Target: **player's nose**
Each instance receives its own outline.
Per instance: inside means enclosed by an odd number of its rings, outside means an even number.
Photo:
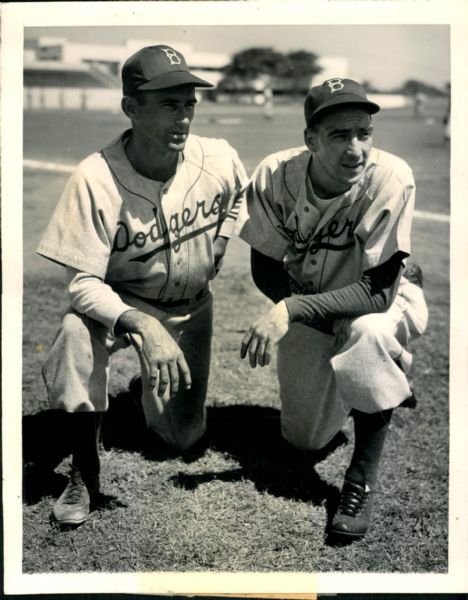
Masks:
[[[362,147],[360,142],[357,136],[353,136],[348,139],[348,142],[346,150],[346,154],[351,157],[360,158],[362,155]]]
[[[180,123],[186,125],[190,124],[193,114],[193,110],[184,106],[179,108],[176,115],[176,119],[177,123]]]

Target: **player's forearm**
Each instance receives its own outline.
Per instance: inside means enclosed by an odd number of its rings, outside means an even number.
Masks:
[[[396,255],[385,264],[366,272],[359,281],[339,289],[318,294],[304,295],[294,295],[285,300],[290,316],[291,322],[300,322],[309,326],[322,329],[323,323],[329,323],[338,319],[349,318],[356,318],[365,314],[383,312],[389,308],[397,292],[402,268],[401,258]]]
[[[284,268],[283,263],[265,255],[252,248],[251,251],[251,267],[252,277],[258,289],[275,303],[290,295],[289,282],[289,278]]]
[[[67,269],[68,289],[69,297],[71,305],[76,311],[89,317],[101,323],[113,331],[115,324],[122,313],[134,309],[122,301],[118,294],[114,292],[110,286],[97,277],[68,267]]]
[[[371,295],[367,283],[360,281],[340,289],[319,294],[309,295],[294,295],[285,299],[291,322],[299,322],[315,328],[325,321],[332,321],[344,318],[355,318],[373,312],[383,312],[386,308],[387,303],[383,292]]]

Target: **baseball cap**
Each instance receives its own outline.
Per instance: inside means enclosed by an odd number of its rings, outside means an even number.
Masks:
[[[213,85],[202,79],[197,77],[190,72],[183,55],[168,45],[155,45],[142,48],[127,59],[122,68],[123,95],[129,95],[138,90],[159,90],[185,84],[191,84],[197,87],[213,87]]]
[[[319,113],[328,108],[342,104],[350,104],[359,105],[366,109],[370,114],[374,114],[380,110],[380,106],[368,100],[364,88],[357,82],[351,79],[333,78],[325,81],[321,85],[314,86],[310,89],[306,97],[304,107],[305,118],[307,126],[316,118]]]

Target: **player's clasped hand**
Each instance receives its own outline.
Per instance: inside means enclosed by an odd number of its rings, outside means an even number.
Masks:
[[[175,396],[179,389],[181,377],[187,389],[191,387],[191,379],[190,372],[183,353],[179,346],[165,328],[156,319],[152,319],[152,326],[147,329],[144,334],[142,352],[148,368],[149,378],[149,387],[154,388],[158,383],[158,396],[163,397],[169,385],[171,397]]]
[[[157,393],[159,397],[163,397],[169,387],[171,398],[176,395],[180,387],[181,379],[187,390],[191,388],[191,378],[190,371],[182,351],[174,339],[166,329],[157,319],[135,310],[126,312],[120,320],[130,330],[133,342],[141,352],[148,371],[148,383],[151,388],[157,387]]]
[[[258,365],[262,367],[270,364],[272,352],[274,348],[289,330],[290,320],[285,301],[281,301],[270,309],[268,313],[251,325],[243,338],[241,348],[241,358],[243,359],[248,354],[251,367],[254,368]]]

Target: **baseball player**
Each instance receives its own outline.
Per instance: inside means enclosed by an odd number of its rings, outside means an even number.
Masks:
[[[234,227],[246,174],[235,150],[223,139],[210,139],[188,134],[196,105],[195,88],[212,86],[191,73],[182,54],[169,46],[159,45],[143,48],[126,61],[122,70],[123,93],[122,108],[133,126],[106,147],[83,160],[70,179],[39,246],[38,254],[66,266],[70,305],[42,370],[52,408],[68,411],[73,445],[71,479],[52,511],[59,524],[73,525],[83,523],[89,515],[90,502],[99,490],[99,460],[96,442],[97,416],[108,408],[107,390],[109,353],[132,343],[140,356],[143,388],[142,403],[147,425],[173,447],[184,451],[204,434],[206,422],[204,403],[207,390],[212,330],[212,299],[209,282],[217,273]]]
[[[289,442],[302,449],[318,449],[324,447],[342,427],[351,412],[355,423],[354,454],[346,474],[339,507],[331,525],[331,532],[352,538],[362,537],[368,529],[380,457],[393,408],[411,400],[412,394],[406,375],[412,362],[407,344],[425,330],[428,314],[421,286],[422,280],[419,268],[413,268],[411,277],[402,276],[404,262],[410,254],[410,235],[415,196],[415,185],[411,170],[404,161],[372,146],[372,116],[380,107],[368,100],[363,87],[353,80],[334,78],[310,89],[305,101],[305,146],[286,150],[267,157],[257,168],[247,189],[247,217],[240,227],[240,236],[251,245],[252,273],[257,286],[276,304],[249,328],[242,341],[241,358],[248,357],[252,367],[269,365],[273,348],[278,344],[277,366],[282,406],[282,433]]]

